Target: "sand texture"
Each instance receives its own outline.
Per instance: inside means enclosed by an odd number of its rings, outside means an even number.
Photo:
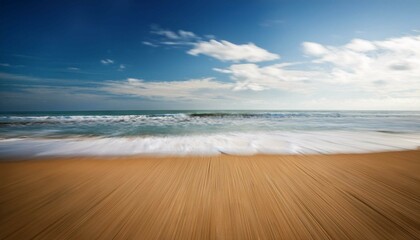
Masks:
[[[420,151],[384,153],[343,155],[311,155],[175,157],[68,158],[22,161],[0,162],[0,239],[420,239]]]

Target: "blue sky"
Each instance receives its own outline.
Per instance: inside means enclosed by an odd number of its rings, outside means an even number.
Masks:
[[[321,1],[154,1],[1,1],[0,18],[0,111],[42,110],[167,109],[382,109],[420,110],[420,5],[420,1],[409,0]]]

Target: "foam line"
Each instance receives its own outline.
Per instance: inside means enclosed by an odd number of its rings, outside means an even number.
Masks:
[[[261,154],[307,154],[320,153],[324,154],[335,153],[355,153],[389,151],[417,149],[420,145],[420,133],[392,133],[370,132],[330,131],[284,132],[240,133],[188,136],[144,137],[86,138],[42,139],[31,138],[9,139],[0,140],[0,156],[14,156],[18,155],[29,156],[65,156],[96,155],[100,156],[131,155],[199,155],[232,154],[244,155]]]

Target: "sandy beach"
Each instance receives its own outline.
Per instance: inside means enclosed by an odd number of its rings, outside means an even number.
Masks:
[[[62,158],[53,158],[22,161],[0,161],[0,239],[311,239],[420,239],[420,151],[407,151],[369,154],[243,156],[174,157]]]

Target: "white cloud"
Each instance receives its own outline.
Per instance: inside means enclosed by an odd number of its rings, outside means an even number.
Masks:
[[[79,71],[80,69],[81,68],[73,67],[68,67],[67,70],[74,71]]]
[[[257,46],[253,43],[243,44],[235,44],[225,40],[216,40],[213,35],[206,35],[201,37],[192,32],[183,30],[174,31],[166,30],[156,26],[152,26],[152,30],[151,33],[161,36],[161,39],[158,39],[153,42],[143,41],[142,43],[146,45],[155,47],[160,45],[173,46],[192,46],[193,48],[186,52],[189,54],[196,56],[202,54],[224,61],[230,61],[237,62],[241,61],[252,62],[259,62],[279,59],[280,56]],[[201,40],[203,39],[210,39],[207,41]]]
[[[180,30],[179,29],[178,34],[181,38],[195,38],[197,37],[194,33],[189,31]]]
[[[113,60],[109,59],[102,59],[100,62],[105,65],[113,64],[115,62]]]
[[[365,109],[420,109],[420,36],[407,36],[398,38],[393,38],[380,41],[371,41],[360,39],[353,39],[348,43],[341,46],[332,46],[309,42],[302,43],[304,53],[313,58],[311,61],[294,66],[290,63],[275,64],[262,66],[253,63],[241,64],[234,64],[227,68],[215,68],[214,70],[229,75],[234,84],[233,90],[251,90],[255,91],[270,90],[282,90],[290,93],[295,92],[305,92],[310,95],[313,100],[297,101],[295,105],[300,108],[319,109],[341,109]]]
[[[361,39],[353,39],[351,42],[344,46],[347,48],[354,51],[359,52],[366,52],[376,50],[376,46],[372,43],[369,41]]]
[[[159,30],[152,31],[152,33],[163,36],[170,39],[179,39],[179,37],[176,33],[172,31],[159,29]]]
[[[304,51],[304,53],[311,56],[321,56],[327,53],[328,51],[325,47],[320,44],[312,42],[306,42],[302,43],[302,44]]]
[[[97,94],[118,98],[125,95],[132,96],[131,100],[158,102],[163,105],[175,103],[179,106],[204,106],[212,108],[256,108],[321,109],[409,109],[420,110],[420,36],[407,36],[376,41],[354,39],[343,45],[334,46],[311,42],[302,43],[304,54],[311,58],[304,63],[259,64],[255,62],[268,60],[271,53],[252,44],[238,45],[224,41],[211,40],[204,42],[196,42],[193,49],[188,52],[193,55],[204,54],[225,61],[241,62],[222,68],[213,69],[229,76],[228,82],[220,81],[214,78],[205,78],[176,81],[148,81],[132,78],[122,81],[113,81],[95,82],[93,86],[82,89],[73,89],[74,93]],[[43,79],[0,72],[0,80],[17,85],[25,81],[47,85],[67,81],[72,84],[82,86],[87,82],[61,79]],[[179,31],[174,33],[179,37],[192,38],[192,33]],[[123,70],[126,65],[119,63],[113,68]],[[110,59],[102,59],[104,65],[115,63]],[[39,89],[34,95],[39,94],[39,99],[43,98],[42,93]],[[279,58],[275,54],[270,58]],[[244,51],[249,46],[252,50]],[[174,43],[181,43],[177,39]]]
[[[143,44],[151,46],[157,46],[158,44],[169,45],[186,45],[191,44],[196,41],[200,39],[201,38],[194,33],[189,31],[182,30],[174,31],[163,29],[157,26],[152,26],[152,28],[151,33],[157,35],[158,35],[164,38],[164,40],[156,41],[158,43],[147,42],[143,42]]]
[[[0,63],[0,66],[5,67],[11,67],[11,65],[7,63]]]
[[[202,100],[207,98],[211,98],[219,95],[218,90],[227,90],[232,88],[232,84],[220,82],[210,78],[195,79],[179,81],[158,81],[154,82],[141,80],[143,79],[128,78],[126,81],[108,81],[102,89],[107,92],[115,94],[129,95],[150,98],[177,99],[198,99]]]
[[[169,39],[175,40],[184,39],[193,39],[198,38],[194,33],[189,31],[179,30],[177,32],[169,30],[166,30],[158,28],[154,28],[152,31],[153,34],[160,35]]]
[[[235,64],[225,69],[216,68],[213,70],[224,73],[230,74],[230,78],[236,83],[234,90],[250,90],[259,91],[267,89],[277,89],[295,91],[304,91],[310,85],[306,84],[313,78],[320,77],[317,72],[311,71],[306,71],[290,69],[289,67],[296,64],[290,63],[275,64],[261,67],[256,64],[248,63],[246,64]]]
[[[142,41],[142,44],[153,47],[157,47],[159,46],[155,44],[148,41]]]
[[[194,48],[188,51],[188,55],[189,54],[196,56],[200,54],[210,56],[223,61],[230,61],[237,62],[241,61],[254,62],[258,62],[274,60],[280,58],[278,54],[271,53],[264,49],[259,47],[252,43],[245,44],[239,45],[223,40],[219,41],[213,39],[209,41],[202,41],[195,44]]]
[[[191,45],[195,44],[193,42],[185,41],[161,41],[160,44],[165,45],[173,46],[178,45],[184,46],[187,45]]]
[[[404,36],[406,37],[394,38],[381,41],[370,41],[359,39],[354,39],[347,44],[342,46],[325,46],[315,43],[303,43],[304,52],[311,53],[314,58],[313,62],[325,76],[321,81],[338,84],[349,84],[358,89],[379,95],[384,96],[398,92],[402,96],[410,90],[420,91],[420,36]]]
[[[126,69],[126,66],[123,64],[120,64],[119,67],[119,69],[117,70],[122,71]]]

